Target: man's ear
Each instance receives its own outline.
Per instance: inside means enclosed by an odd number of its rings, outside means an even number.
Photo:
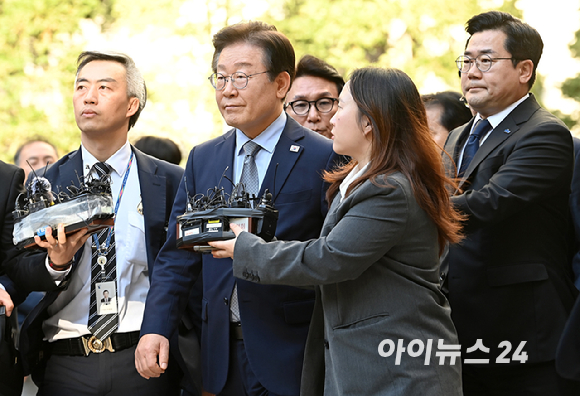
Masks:
[[[126,115],[127,117],[128,118],[132,116],[138,111],[139,107],[139,100],[137,97],[133,97],[129,99],[129,103]]]
[[[527,84],[531,77],[533,72],[533,69],[534,65],[532,61],[532,60],[527,59],[529,60],[524,60],[519,62],[517,66],[520,74],[520,83],[525,84]]]
[[[275,80],[275,82],[277,85],[277,97],[280,99],[284,100],[288,91],[290,90],[291,81],[290,76],[288,72],[284,71],[284,72],[279,73]]]

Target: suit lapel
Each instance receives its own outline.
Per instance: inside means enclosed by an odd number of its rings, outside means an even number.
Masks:
[[[304,131],[298,123],[290,117],[287,117],[287,121],[284,129],[276,146],[258,196],[262,196],[266,188],[273,194],[274,202],[284,185],[296,162],[303,152],[304,147],[297,142],[304,137]]]
[[[498,146],[519,129],[519,127],[512,119],[509,114],[490,134],[477,151],[465,173],[464,179],[468,179],[475,168]]]
[[[234,159],[237,153],[235,153],[236,139],[235,128],[223,135],[223,140],[222,140],[216,144],[214,157],[216,160],[216,164],[221,165],[213,167],[215,172],[215,185],[219,187],[223,186],[225,191],[231,192],[233,188],[233,184],[226,179],[233,181],[234,177],[233,175]]]
[[[464,180],[468,179],[471,174],[484,159],[501,144],[520,129],[519,125],[529,120],[532,114],[536,111],[539,106],[531,93],[530,97],[523,102],[510,112],[504,119],[491,133],[479,148],[465,173]]]
[[[452,157],[455,163],[457,163],[459,159],[460,154],[465,143],[468,137],[472,127],[474,118],[470,122],[464,126],[462,130],[459,131],[459,133],[453,134],[449,139],[449,144],[451,144],[454,149],[453,153],[449,153]]]
[[[471,129],[473,122],[473,118],[469,123],[464,126],[457,129],[451,132],[445,145],[445,148],[451,148],[453,152],[446,151],[447,153],[443,153],[443,159],[446,171],[448,175],[453,175],[455,178],[457,174],[457,165],[461,151]]]
[[[66,191],[66,188],[72,184],[79,187],[79,178],[84,177],[83,168],[82,151],[80,148],[68,155],[68,160],[62,162],[59,166],[56,186],[53,184],[53,191],[58,192],[58,188],[62,189]]]
[[[165,177],[157,174],[158,170],[157,164],[150,158],[137,149],[132,147],[135,154],[135,158],[137,163],[142,205],[143,209],[145,230],[146,246],[155,246],[151,240],[152,236],[156,233],[162,233],[163,228],[159,227],[166,227],[165,223],[166,197],[166,184]],[[155,258],[150,249],[147,249],[148,265],[151,270]]]

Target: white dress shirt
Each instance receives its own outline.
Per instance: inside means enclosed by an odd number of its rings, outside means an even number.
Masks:
[[[115,221],[116,265],[119,319],[118,333],[130,332],[140,330],[147,293],[149,289],[148,269],[145,239],[144,216],[137,211],[141,200],[137,161],[134,157]],[[51,341],[82,336],[90,333],[87,327],[90,301],[91,255],[92,237],[83,246],[84,251],[80,262],[72,277],[69,285],[48,308],[49,318],[42,324],[46,340]],[[116,203],[131,153],[131,146],[127,143],[105,162],[111,166],[112,193],[114,204]],[[85,177],[98,160],[82,146],[83,169]],[[62,278],[62,273],[48,268],[56,282]]]

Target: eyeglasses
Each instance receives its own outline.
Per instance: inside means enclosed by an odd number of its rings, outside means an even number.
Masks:
[[[242,89],[246,88],[250,77],[261,74],[267,73],[270,71],[263,71],[265,72],[256,73],[248,75],[242,72],[236,72],[229,76],[226,76],[221,73],[213,73],[208,79],[212,85],[216,90],[220,91],[224,89],[228,81],[231,79],[233,86],[237,89]]]
[[[493,58],[487,54],[480,54],[478,57],[474,58],[464,55],[460,55],[455,61],[458,68],[461,73],[467,73],[471,68],[474,63],[478,69],[482,72],[486,72],[490,70],[494,62],[500,60],[511,60],[515,58]]]
[[[313,103],[318,112],[323,113],[329,113],[333,108],[335,102],[338,102],[338,99],[334,98],[329,98],[325,97],[314,101],[299,100],[288,103],[285,105],[285,109],[290,106],[295,114],[302,116],[308,114]]]

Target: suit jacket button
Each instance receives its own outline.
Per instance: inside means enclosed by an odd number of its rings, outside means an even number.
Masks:
[[[228,304],[228,298],[224,298],[223,300],[225,305],[227,306]]]
[[[241,274],[247,279],[249,275],[250,274],[246,271],[248,270],[243,270],[245,271]]]
[[[440,280],[441,282],[445,280],[446,276],[446,273],[442,272],[440,275]]]

